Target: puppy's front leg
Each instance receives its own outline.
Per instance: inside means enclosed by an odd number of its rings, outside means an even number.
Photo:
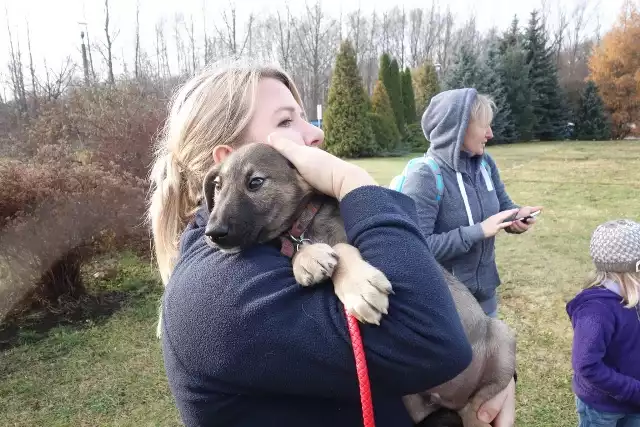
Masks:
[[[293,265],[293,271],[296,281],[303,286],[311,286],[321,282],[331,277],[338,262],[339,257],[335,250],[327,244],[319,243],[308,244],[304,243],[294,256],[292,261]]]
[[[358,249],[345,243],[339,243],[333,247],[340,260],[333,273],[332,278],[336,294],[343,304],[348,312],[362,322],[371,323],[379,325],[382,315],[388,313],[388,294],[393,293],[391,284],[383,273],[365,261],[362,257]]]

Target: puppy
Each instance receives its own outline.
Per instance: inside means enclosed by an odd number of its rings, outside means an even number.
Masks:
[[[306,183],[288,160],[267,144],[251,143],[233,152],[224,162],[213,167],[203,179],[203,195],[209,215],[205,236],[209,243],[226,252],[237,252],[256,244],[278,244],[305,211],[310,201],[321,200],[322,204],[311,221],[302,238],[293,242],[297,249],[292,258],[294,278],[303,286],[310,286],[331,278],[336,294],[348,312],[364,323],[378,324],[388,309],[388,300],[393,288],[383,273],[366,262],[355,247],[348,244],[337,200],[317,193]],[[454,379],[425,392],[404,397],[404,402],[414,422],[421,423],[440,408],[447,408],[457,412],[465,427],[491,427],[477,419],[477,412],[481,404],[494,396],[508,385],[515,372],[515,336],[503,322],[487,317],[468,289],[452,275],[442,268],[464,328],[473,350],[472,363]]]

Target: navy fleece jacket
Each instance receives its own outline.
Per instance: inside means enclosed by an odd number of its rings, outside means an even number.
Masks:
[[[209,247],[203,239],[207,213],[202,208],[182,236],[179,259],[163,297],[163,354],[170,387],[185,426],[311,426],[351,427],[361,425],[362,420],[356,370],[343,308],[329,283],[306,289],[295,282],[290,261],[273,245],[260,245],[238,254],[225,254]],[[415,204],[408,196],[382,187],[368,186],[353,190],[340,203],[349,242],[358,248],[366,260],[386,274],[396,293],[390,296],[389,314],[383,317],[381,325],[361,325],[372,389],[377,427],[400,427],[413,425],[400,397],[449,381],[471,362],[471,350],[446,284],[418,226]]]

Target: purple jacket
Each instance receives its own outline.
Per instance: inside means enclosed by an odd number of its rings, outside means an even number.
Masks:
[[[605,287],[592,288],[584,290],[568,303],[566,308],[574,329],[572,353],[573,381],[573,392],[587,404],[597,410],[621,413],[640,413],[640,311],[635,308],[627,309],[621,302],[621,298],[615,291],[617,287],[616,283],[608,281]]]

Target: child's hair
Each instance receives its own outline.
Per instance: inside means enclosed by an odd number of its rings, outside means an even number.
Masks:
[[[598,286],[607,279],[614,281],[618,284],[626,307],[634,307],[638,305],[640,297],[640,274],[639,270],[640,264],[640,223],[626,219],[618,219],[604,222],[596,227],[592,235],[590,243],[590,254],[594,264],[595,270],[587,281],[586,287]]]
[[[155,158],[151,173],[151,192],[148,211],[148,218],[151,224],[155,253],[162,280],[166,284],[173,269],[178,250],[179,237],[187,223],[196,211],[201,195],[202,179],[213,163],[213,151],[216,146],[225,145],[236,147],[242,143],[243,133],[253,114],[255,103],[255,94],[261,78],[273,78],[282,82],[291,92],[296,101],[302,106],[301,98],[292,78],[279,67],[265,64],[253,64],[247,60],[228,59],[209,66],[185,83],[172,99],[168,118],[156,147]]]
[[[628,272],[624,273],[614,272],[607,272],[595,270],[588,276],[584,288],[598,287],[607,279],[615,282],[619,285],[625,307],[632,308],[638,305],[640,301],[640,272]]]

